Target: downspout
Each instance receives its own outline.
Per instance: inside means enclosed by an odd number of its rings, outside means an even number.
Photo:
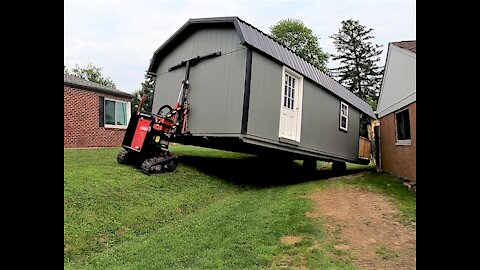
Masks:
[[[375,140],[376,148],[375,153],[376,161],[377,167],[376,165],[376,170],[377,172],[381,172],[382,171],[382,167],[381,150],[381,140],[380,127],[381,123],[380,118],[379,118],[377,113],[375,111],[376,116],[379,121],[380,125],[374,127]]]

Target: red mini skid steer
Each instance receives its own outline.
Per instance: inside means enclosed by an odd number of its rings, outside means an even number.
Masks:
[[[186,61],[182,61],[180,64],[169,69],[169,71],[185,66],[186,70],[185,78],[182,82],[181,89],[176,103],[173,108],[167,104],[160,107],[156,114],[149,115],[140,112],[144,97],[142,99],[137,110],[136,114],[133,114],[128,125],[122,145],[123,149],[117,154],[117,161],[122,164],[141,164],[141,171],[148,175],[170,172],[175,172],[179,161],[178,157],[172,154],[168,149],[170,141],[174,140],[178,136],[186,136],[191,135],[188,129],[188,120],[189,106],[187,101],[187,97],[190,85],[188,80],[189,76],[190,68],[201,60],[221,55],[221,51],[207,55],[195,57]]]

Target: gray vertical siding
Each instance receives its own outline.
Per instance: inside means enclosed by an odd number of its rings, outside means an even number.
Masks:
[[[280,117],[280,106],[282,74],[282,66],[266,58],[253,50],[252,57],[252,68],[251,81],[250,98],[249,119],[248,123],[247,134],[274,140],[278,140],[278,136]]]
[[[360,116],[359,111],[353,107],[349,106],[348,132],[339,130],[340,99],[304,77],[301,135],[300,144],[298,148],[308,150],[319,151],[333,156],[355,160],[358,156],[359,120]],[[254,51],[252,57],[252,73],[250,99],[250,108],[247,134],[256,137],[268,140],[272,143],[279,144],[278,139],[280,112],[280,100],[282,85],[282,65],[273,61]]]
[[[358,145],[359,131],[360,113],[353,107],[349,105],[348,120],[348,131],[346,132],[339,129],[340,105],[340,99],[317,86],[311,82],[304,79],[303,106],[302,122],[301,145],[306,148],[317,149],[335,156],[357,159],[358,155]]]
[[[157,75],[153,106],[154,113],[161,106],[165,104],[174,104],[180,90],[180,85],[185,73],[185,67],[168,72],[169,68],[178,64],[182,61],[198,56],[209,54],[218,51],[222,52],[221,56],[204,60],[190,68],[190,92],[188,98],[190,105],[191,113],[189,117],[189,130],[194,134],[240,134],[242,122],[243,98],[245,82],[246,56],[246,48],[240,44],[240,39],[235,29],[221,28],[205,28],[192,33],[161,61],[156,71]]]
[[[148,69],[149,72],[154,72],[160,61],[163,56],[168,53],[168,49],[172,46],[177,46],[182,36],[187,31],[199,27],[224,27],[228,25],[234,26],[242,45],[250,46],[258,50],[282,63],[284,63],[301,74],[307,77],[335,95],[340,97],[360,110],[371,117],[376,118],[372,108],[365,102],[349,91],[335,80],[316,68],[311,64],[288,48],[275,41],[269,36],[250,24],[236,17],[215,17],[213,18],[208,18],[190,19],[162,45],[155,51],[151,62]]]

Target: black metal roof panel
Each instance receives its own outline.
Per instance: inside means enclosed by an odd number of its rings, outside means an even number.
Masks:
[[[109,87],[83,79],[73,75],[65,75],[64,73],[64,84],[71,86],[76,87],[83,89],[110,94],[120,96],[132,98],[133,96],[134,95],[119,90],[114,88]]]
[[[249,46],[281,62],[316,83],[323,87],[353,106],[357,108],[364,113],[375,119],[376,117],[371,106],[351,92],[334,79],[318,69],[307,61],[295,53],[290,49],[277,42],[273,38],[246,22],[236,17],[217,17],[211,18],[190,19],[161,46],[155,52],[151,60],[148,71],[153,72],[162,57],[162,53],[180,39],[191,26],[203,24],[233,23],[239,35],[243,45]]]

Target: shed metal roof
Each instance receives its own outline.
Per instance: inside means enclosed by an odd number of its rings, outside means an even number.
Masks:
[[[278,61],[288,66],[312,81],[323,87],[369,116],[376,119],[376,117],[371,106],[348,90],[337,81],[320,70],[288,48],[276,41],[271,37],[255,27],[237,17],[216,17],[212,18],[206,18],[190,19],[163,44],[154,52],[148,71],[153,72],[160,62],[161,58],[190,32],[203,25],[220,24],[233,24],[240,37],[242,44],[257,50]]]
[[[89,90],[97,92],[100,92],[114,95],[132,98],[133,96],[134,95],[119,90],[114,88],[109,87],[83,79],[73,75],[68,75],[64,74],[64,84],[71,86]]]

